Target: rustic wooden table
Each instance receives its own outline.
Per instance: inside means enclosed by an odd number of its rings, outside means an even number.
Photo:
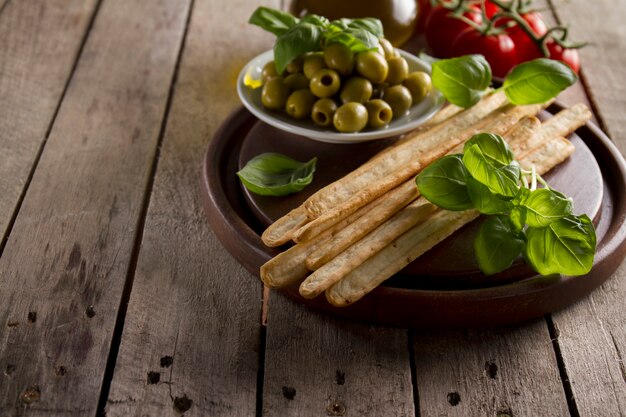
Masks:
[[[175,0],[0,0],[0,373],[0,416],[165,416],[181,414],[199,416],[626,416],[626,279],[626,262],[604,286],[571,307],[531,323],[494,329],[442,331],[411,331],[362,325],[317,314],[273,293],[264,292],[261,284],[234,261],[211,232],[200,202],[199,179],[202,154],[220,123],[240,105],[234,88],[237,72],[248,59],[271,46],[273,38],[245,22],[259,1]],[[600,125],[626,153],[626,2],[572,0],[565,4],[557,0],[546,5],[545,16],[570,23],[573,37],[591,42],[581,53],[584,68],[581,81],[561,96],[563,103],[589,102]],[[266,316],[262,313],[263,297],[270,297]],[[279,0],[262,2],[280,8]]]

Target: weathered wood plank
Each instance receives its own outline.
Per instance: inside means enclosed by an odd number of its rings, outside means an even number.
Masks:
[[[102,3],[44,151],[0,262],[0,367],[0,414],[12,416],[67,415],[95,415],[121,295],[128,271],[147,184],[150,178],[162,119],[185,25],[186,6],[172,2],[108,0]]]
[[[245,23],[259,2],[248,0],[222,2],[195,0],[192,13],[150,203],[121,345],[106,410],[107,416],[153,416],[173,414],[172,408],[182,409],[191,406],[185,416],[255,416],[261,316],[262,287],[259,281],[246,272],[227,253],[210,229],[203,210],[198,189],[202,157],[209,141],[220,124],[240,103],[236,95],[235,81],[238,71],[252,57],[271,46],[274,37]],[[269,6],[277,7],[277,2],[269,1]]]
[[[514,327],[483,330],[417,332],[414,341],[416,375],[421,417],[438,416],[569,416],[569,414],[550,337],[544,319]]]
[[[626,416],[626,367],[623,362],[626,351],[626,314],[623,309],[626,296],[626,261],[607,283],[577,304],[553,316],[559,344],[577,408],[581,416]],[[622,70],[626,65],[626,6],[624,2],[601,1],[593,2],[593,12],[589,9],[590,3],[579,0],[573,0],[567,3],[555,2],[556,12],[559,18],[570,25],[570,32],[573,37],[590,42],[589,46],[580,51],[583,77],[604,128],[622,152],[626,154],[626,125],[623,114],[626,104],[626,73]]]
[[[332,318],[310,310],[289,300],[276,293],[272,293],[269,302],[264,384],[263,389],[263,415],[268,417],[325,415],[340,416],[415,416],[407,331],[370,326]]]
[[[97,2],[96,0],[50,1],[23,0],[10,2],[0,1],[0,148],[3,152],[0,169],[0,248],[6,236],[7,230],[30,174],[72,69]]]

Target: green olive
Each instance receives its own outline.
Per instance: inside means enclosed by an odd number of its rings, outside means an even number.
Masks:
[[[348,46],[340,43],[331,43],[324,48],[324,58],[326,65],[330,68],[335,70],[342,75],[348,75],[353,71],[354,65],[354,54]]]
[[[426,72],[417,71],[409,74],[407,78],[403,81],[403,85],[409,90],[412,96],[413,103],[417,103],[423,100],[428,94],[431,91],[432,85],[430,76]]]
[[[410,91],[405,87],[401,85],[395,85],[385,89],[383,95],[383,100],[388,103],[391,108],[393,112],[393,117],[396,118],[400,117],[406,114],[407,110],[409,109],[412,104],[412,99]]]
[[[337,109],[337,105],[333,99],[329,98],[321,98],[314,103],[311,113],[312,120],[319,126],[324,127],[330,126],[333,122],[333,116]]]
[[[380,83],[384,81],[388,73],[388,66],[387,62],[383,56],[377,52],[373,51],[368,51],[357,54],[356,61],[356,71],[361,75],[368,79],[373,83]]]
[[[388,60],[392,58],[397,56],[397,53],[395,49],[392,45],[388,40],[384,38],[379,38],[379,43],[382,48],[384,52],[385,58]]]
[[[281,77],[272,77],[263,86],[261,98],[263,106],[272,110],[278,110],[283,108],[289,94],[289,90]]]
[[[373,91],[372,85],[370,81],[362,77],[354,76],[345,81],[340,93],[340,98],[342,103],[353,102],[363,103],[370,99]]]
[[[393,85],[398,84],[404,81],[407,77],[409,72],[408,63],[403,57],[397,56],[398,57],[393,57],[387,60],[389,68],[387,76],[385,80],[386,84]]]
[[[393,112],[389,104],[382,100],[378,99],[374,99],[366,102],[365,106],[368,112],[368,126],[375,128],[381,128],[389,124],[393,117]]]
[[[309,81],[306,76],[302,73],[297,73],[295,74],[291,74],[284,78],[284,84],[288,87],[290,91],[294,91],[302,89],[309,89]]]
[[[343,133],[348,133],[359,132],[367,125],[368,119],[368,113],[364,105],[359,103],[351,102],[342,105],[338,108],[333,117],[333,124],[337,130]]]
[[[271,78],[278,76],[278,75],[274,61],[269,61],[263,66],[262,73],[262,79],[265,83],[266,82]]]
[[[303,59],[302,57],[298,57],[290,62],[287,66],[286,69],[287,73],[292,74],[302,72],[303,66]]]
[[[336,71],[326,68],[324,68],[316,72],[310,81],[309,86],[312,93],[316,96],[322,98],[329,97],[335,94],[339,89],[341,85],[340,78]]]
[[[302,119],[309,116],[316,99],[314,95],[307,89],[300,89],[290,94],[286,102],[286,113],[293,118],[298,119]]]
[[[303,71],[305,76],[310,80],[316,72],[321,69],[326,67],[324,59],[324,54],[321,52],[315,52],[317,53],[312,53],[305,56],[303,64]]]

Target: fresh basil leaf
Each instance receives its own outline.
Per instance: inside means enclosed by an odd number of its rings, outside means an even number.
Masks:
[[[375,18],[367,17],[369,18],[357,18],[348,23],[348,28],[363,29],[370,33],[376,37],[379,38],[384,36],[383,27],[382,23],[379,19]]]
[[[278,36],[282,35],[299,22],[299,19],[288,13],[278,10],[265,7],[258,7],[253,13],[249,19],[249,23],[256,25]]]
[[[290,62],[304,53],[317,50],[320,46],[320,42],[322,38],[322,30],[317,26],[307,22],[299,23],[277,38],[274,47],[274,59],[277,71],[280,75],[284,71],[286,67]]]
[[[474,207],[467,191],[466,181],[468,176],[468,173],[464,166],[460,155],[445,156],[434,162],[424,169],[416,178],[416,182],[420,192],[427,200],[440,207],[448,210],[457,211],[466,210]]]
[[[478,145],[478,146],[489,163],[494,166],[504,166],[509,164],[515,159],[512,151],[504,139],[500,136],[496,134],[486,133],[479,133],[468,140],[464,146],[464,151],[473,145]]]
[[[300,22],[305,23],[309,23],[324,29],[328,26],[330,22],[326,17],[313,14],[309,14],[301,18]]]
[[[503,200],[494,195],[489,188],[476,180],[470,176],[467,179],[467,190],[471,199],[473,206],[483,214],[489,214],[487,215],[509,212],[513,206],[511,202]]]
[[[514,206],[511,210],[509,214],[509,219],[512,225],[517,231],[521,231],[524,229],[526,221],[526,211],[522,207],[518,206]]]
[[[572,214],[572,200],[566,197],[562,194],[549,189],[541,188],[530,192],[530,193],[520,205],[526,210],[526,223],[531,227],[543,227],[565,216]]]
[[[568,65],[556,60],[544,58],[540,58],[516,66],[506,77],[502,87],[509,101],[514,104],[518,105],[543,103],[555,97],[562,91],[576,82],[577,78],[576,74]]]
[[[257,194],[268,196],[282,196],[301,191],[304,188],[311,183],[316,166],[317,158],[314,158],[307,162],[299,162],[279,153],[263,153],[251,159],[237,174],[245,187],[249,190]]]
[[[498,215],[489,218],[484,222],[474,242],[474,250],[479,267],[484,274],[489,275],[500,272],[510,267],[514,260],[521,254],[525,244],[524,238],[512,226],[506,216]]]
[[[489,188],[494,193],[509,200],[518,194],[519,190],[518,182],[520,177],[520,168],[517,161],[512,161],[507,165],[503,166],[498,162],[493,163],[492,155],[488,157],[482,150],[479,144],[475,143],[465,150],[463,156],[463,161],[466,168],[472,177]]]
[[[343,31],[337,32],[327,33],[325,41],[326,44],[335,43],[341,43],[348,47],[351,51],[355,53],[377,49],[379,44],[378,38],[369,32],[363,29],[349,28]]]
[[[528,228],[527,233],[527,244],[523,254],[527,263],[531,265],[536,271],[543,275],[558,274],[563,274],[572,276],[583,275],[589,272],[592,268],[596,245],[596,236],[592,221],[585,215],[579,216],[569,215],[540,228]]]
[[[488,63],[482,55],[468,55],[450,59],[443,59],[432,64],[432,73],[431,77],[433,86],[437,88],[445,97],[448,101],[458,106],[465,108],[470,107],[479,101],[485,93],[491,82],[492,76],[491,69]]]
[[[337,20],[332,21],[329,25],[329,29],[332,31],[343,31],[347,30],[351,21],[351,19],[346,18],[342,18]]]

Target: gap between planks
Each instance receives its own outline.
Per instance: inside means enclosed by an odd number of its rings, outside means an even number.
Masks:
[[[170,83],[165,109],[159,130],[156,151],[150,169],[150,173],[138,219],[130,261],[118,310],[105,369],[96,411],[96,417],[106,417],[105,409],[111,386],[123,333],[127,310],[131,294],[145,226],[146,217],[150,202],[164,135],[178,78],[179,68],[185,45],[195,0],[190,0],[189,7],[185,21],[185,25],[178,51],[175,66]]]
[[[43,139],[35,155],[32,165],[20,194],[16,205],[7,225],[5,232],[0,241],[0,256],[1,258],[12,231],[35,172],[39,164],[42,155],[64,99],[81,57],[87,40],[91,31],[102,2],[104,0],[96,0],[96,4],[93,11],[86,28],[81,41],[61,94],[53,112],[53,114],[48,125]],[[11,0],[6,0],[0,7],[0,19],[3,12]]]

